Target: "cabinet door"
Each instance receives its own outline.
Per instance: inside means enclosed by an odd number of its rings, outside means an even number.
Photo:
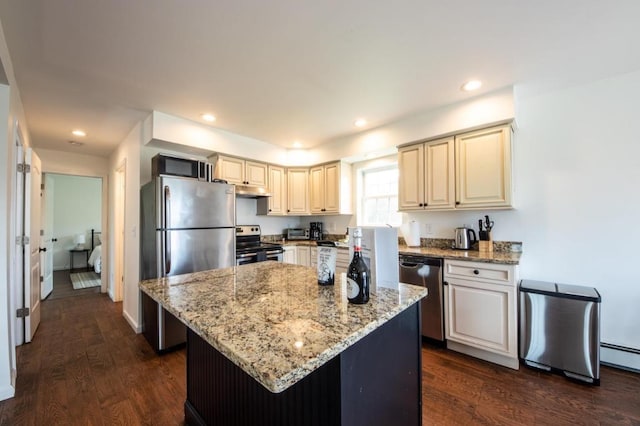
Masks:
[[[324,212],[325,183],[324,180],[324,170],[323,166],[316,166],[309,169],[310,210],[312,214],[319,214]]]
[[[424,146],[422,144],[405,147],[399,149],[398,156],[399,180],[398,196],[399,210],[422,210],[424,205]]]
[[[267,164],[257,162],[247,161],[245,163],[245,184],[268,187],[268,168]]]
[[[310,247],[309,254],[309,265],[312,267],[317,268],[317,247]]]
[[[284,246],[283,249],[284,250],[283,257],[283,263],[296,264],[296,247],[294,246]]]
[[[282,167],[269,165],[268,169],[269,175],[269,189],[271,196],[268,200],[269,207],[267,215],[282,215],[286,214],[286,196],[287,192],[286,187],[286,180],[285,169]]]
[[[446,209],[451,209],[455,207],[455,178],[454,137],[425,143],[424,148],[425,192],[425,208],[429,210]]]
[[[445,325],[446,339],[511,357],[517,356],[516,339],[517,335],[516,324],[516,300],[514,287],[472,281],[447,279],[447,284],[445,292]]]
[[[324,213],[340,213],[340,208],[341,188],[340,163],[336,163],[332,164],[324,165]]]
[[[231,157],[219,156],[216,166],[215,174],[217,178],[226,180],[231,184],[244,184],[244,169],[245,161],[243,160]]]
[[[293,168],[287,170],[287,177],[288,201],[287,214],[309,214],[308,174],[308,169],[301,169]]]
[[[310,266],[310,247],[306,246],[297,246],[296,249],[296,256],[297,264],[299,265],[306,266]]]
[[[458,208],[473,207],[509,207],[511,203],[511,131],[509,126],[502,126],[459,135],[455,137],[456,163],[456,189],[457,197],[456,204]]]

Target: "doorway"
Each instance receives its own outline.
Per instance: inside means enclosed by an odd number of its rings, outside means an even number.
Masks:
[[[51,291],[47,293],[47,266],[43,268],[43,296],[50,300],[83,295],[89,293],[99,293],[101,289],[102,258],[101,254],[102,192],[102,178],[69,175],[53,173],[45,173],[43,192],[43,223],[48,224],[50,228],[43,231],[44,238],[50,240],[50,248],[44,254],[43,265],[50,265],[51,277]]]

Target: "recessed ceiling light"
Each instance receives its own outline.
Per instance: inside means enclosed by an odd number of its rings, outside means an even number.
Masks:
[[[67,142],[71,145],[76,146],[81,146],[85,143],[72,140],[70,140]]]
[[[86,136],[86,132],[82,131],[84,130],[77,129],[72,131],[72,134],[79,137],[84,137]]]
[[[367,122],[364,118],[358,118],[354,123],[355,126],[358,127],[362,127],[366,126]]]
[[[209,122],[213,122],[217,119],[216,118],[214,115],[210,114],[202,114],[202,119]]]
[[[294,141],[292,145],[295,148],[300,148],[302,147],[302,143],[299,141]]]
[[[482,86],[482,82],[478,80],[471,80],[461,85],[461,90],[466,91],[471,91],[476,90]]]

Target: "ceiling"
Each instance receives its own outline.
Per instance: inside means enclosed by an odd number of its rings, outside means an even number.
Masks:
[[[306,148],[361,130],[353,126],[355,118],[366,117],[369,129],[402,117],[512,85],[523,85],[534,91],[568,85],[640,69],[639,29],[640,1],[622,0],[611,3],[594,0],[497,0],[405,1],[357,0],[350,1],[272,0],[192,0],[188,2],[173,0],[36,0],[22,1],[0,0],[0,15],[33,146],[107,157],[141,119],[154,110],[197,121],[205,111],[217,115],[213,126],[288,148],[297,139]],[[460,91],[461,84],[470,78],[481,78],[485,85],[473,94]],[[87,136],[81,139],[70,134],[75,127],[87,131]],[[76,148],[67,142],[75,138],[85,144]]]

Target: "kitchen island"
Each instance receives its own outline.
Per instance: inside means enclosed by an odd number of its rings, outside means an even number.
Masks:
[[[400,284],[398,291],[381,287],[366,305],[352,305],[347,302],[344,275],[334,286],[318,287],[314,268],[271,262],[263,262],[140,282],[140,289],[187,325],[187,399],[185,403],[185,419],[188,424],[276,424],[280,425],[421,424],[421,376],[420,299],[428,293],[424,288]]]

